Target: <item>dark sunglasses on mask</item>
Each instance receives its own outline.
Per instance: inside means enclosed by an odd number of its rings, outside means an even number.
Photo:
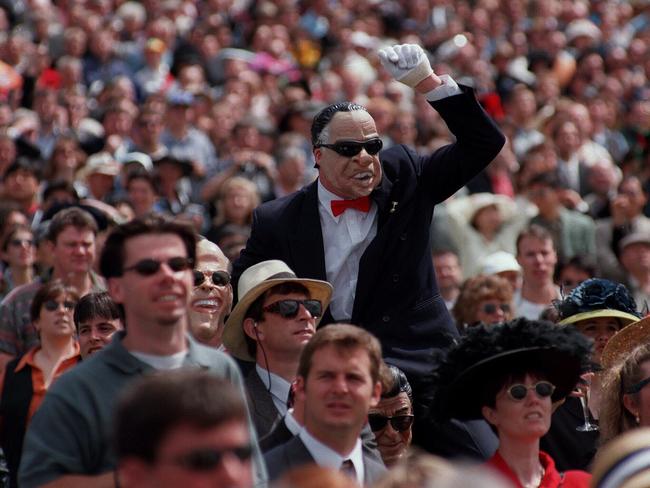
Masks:
[[[503,313],[510,313],[511,309],[510,305],[506,303],[504,303],[497,305],[493,303],[487,303],[483,305],[482,309],[484,313],[489,314],[493,314],[497,311],[497,307],[500,308]]]
[[[250,460],[252,453],[252,445],[247,445],[223,450],[208,448],[195,450],[175,458],[174,463],[190,471],[199,472],[204,472],[214,470],[222,461],[224,456],[230,454],[242,462]]]
[[[550,397],[555,390],[555,386],[549,382],[545,381],[541,381],[529,387],[523,384],[514,384],[507,389],[507,392],[511,399],[518,401],[524,400],[529,390],[534,390],[539,397],[543,398]]]
[[[299,300],[287,299],[285,300],[280,300],[269,305],[263,308],[264,311],[278,314],[285,318],[294,318],[297,316],[301,303],[309,313],[315,318],[322,316],[322,303],[318,300],[313,299]]]
[[[165,261],[161,261],[149,258],[139,261],[131,266],[123,268],[123,272],[134,271],[143,276],[151,276],[157,273],[160,269],[163,263],[166,263],[173,272],[180,272],[191,268],[193,264],[192,259],[185,257],[174,257]]]
[[[55,300],[49,300],[43,303],[44,308],[49,311],[54,311],[58,310],[59,306],[62,305],[67,310],[74,310],[76,303],[73,301],[67,301],[59,302]]]
[[[347,157],[351,157],[355,156],[361,152],[362,148],[370,155],[375,155],[383,148],[383,143],[381,139],[377,138],[373,138],[363,142],[353,141],[339,141],[333,144],[329,144],[321,143],[315,146],[316,148],[323,147],[330,149],[343,156]]]
[[[372,431],[375,432],[383,430],[389,422],[395,432],[403,432],[410,428],[414,419],[414,415],[410,414],[406,414],[393,416],[386,416],[379,414],[368,414],[368,421]]]
[[[231,282],[231,277],[229,273],[225,271],[204,272],[196,269],[193,271],[194,281],[194,286],[199,286],[203,284],[208,277],[214,285],[219,286],[226,286]]]

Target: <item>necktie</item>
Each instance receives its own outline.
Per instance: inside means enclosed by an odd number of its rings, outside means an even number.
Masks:
[[[342,462],[340,470],[343,473],[347,476],[355,480],[357,479],[356,472],[354,465],[350,459],[347,459]]]
[[[367,196],[355,199],[349,200],[331,200],[331,209],[334,216],[336,217],[342,214],[345,210],[350,209],[355,209],[367,213],[370,209],[370,198]]]

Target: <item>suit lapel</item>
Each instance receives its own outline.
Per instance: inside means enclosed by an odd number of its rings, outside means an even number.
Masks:
[[[291,230],[291,236],[289,243],[293,270],[300,277],[326,280],[323,238],[318,207],[317,182],[314,182],[305,189],[305,197],[301,206],[296,223]]]
[[[274,404],[271,396],[259,377],[255,367],[249,374],[246,381],[246,386],[249,392],[249,397],[253,405],[255,416],[264,420],[265,427],[270,428],[280,415]]]
[[[286,445],[287,464],[290,466],[300,466],[305,464],[314,463],[316,462],[307,448],[301,440],[299,436],[294,436]]]

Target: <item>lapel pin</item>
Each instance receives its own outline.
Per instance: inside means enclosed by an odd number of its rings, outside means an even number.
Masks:
[[[398,205],[398,202],[396,201],[391,201],[391,207],[389,211],[391,214],[395,212]]]

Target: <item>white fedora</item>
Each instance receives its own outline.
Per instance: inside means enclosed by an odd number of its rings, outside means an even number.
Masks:
[[[239,359],[247,361],[255,361],[248,351],[245,332],[242,325],[247,311],[251,304],[266,291],[279,284],[286,283],[296,283],[305,287],[309,292],[310,298],[321,301],[324,312],[329,304],[332,292],[332,286],[326,281],[310,279],[298,278],[285,262],[278,260],[268,260],[256,264],[245,270],[240,277],[238,285],[238,294],[239,300],[226,322],[223,338],[224,345],[230,354]],[[320,321],[320,316],[316,323]]]

